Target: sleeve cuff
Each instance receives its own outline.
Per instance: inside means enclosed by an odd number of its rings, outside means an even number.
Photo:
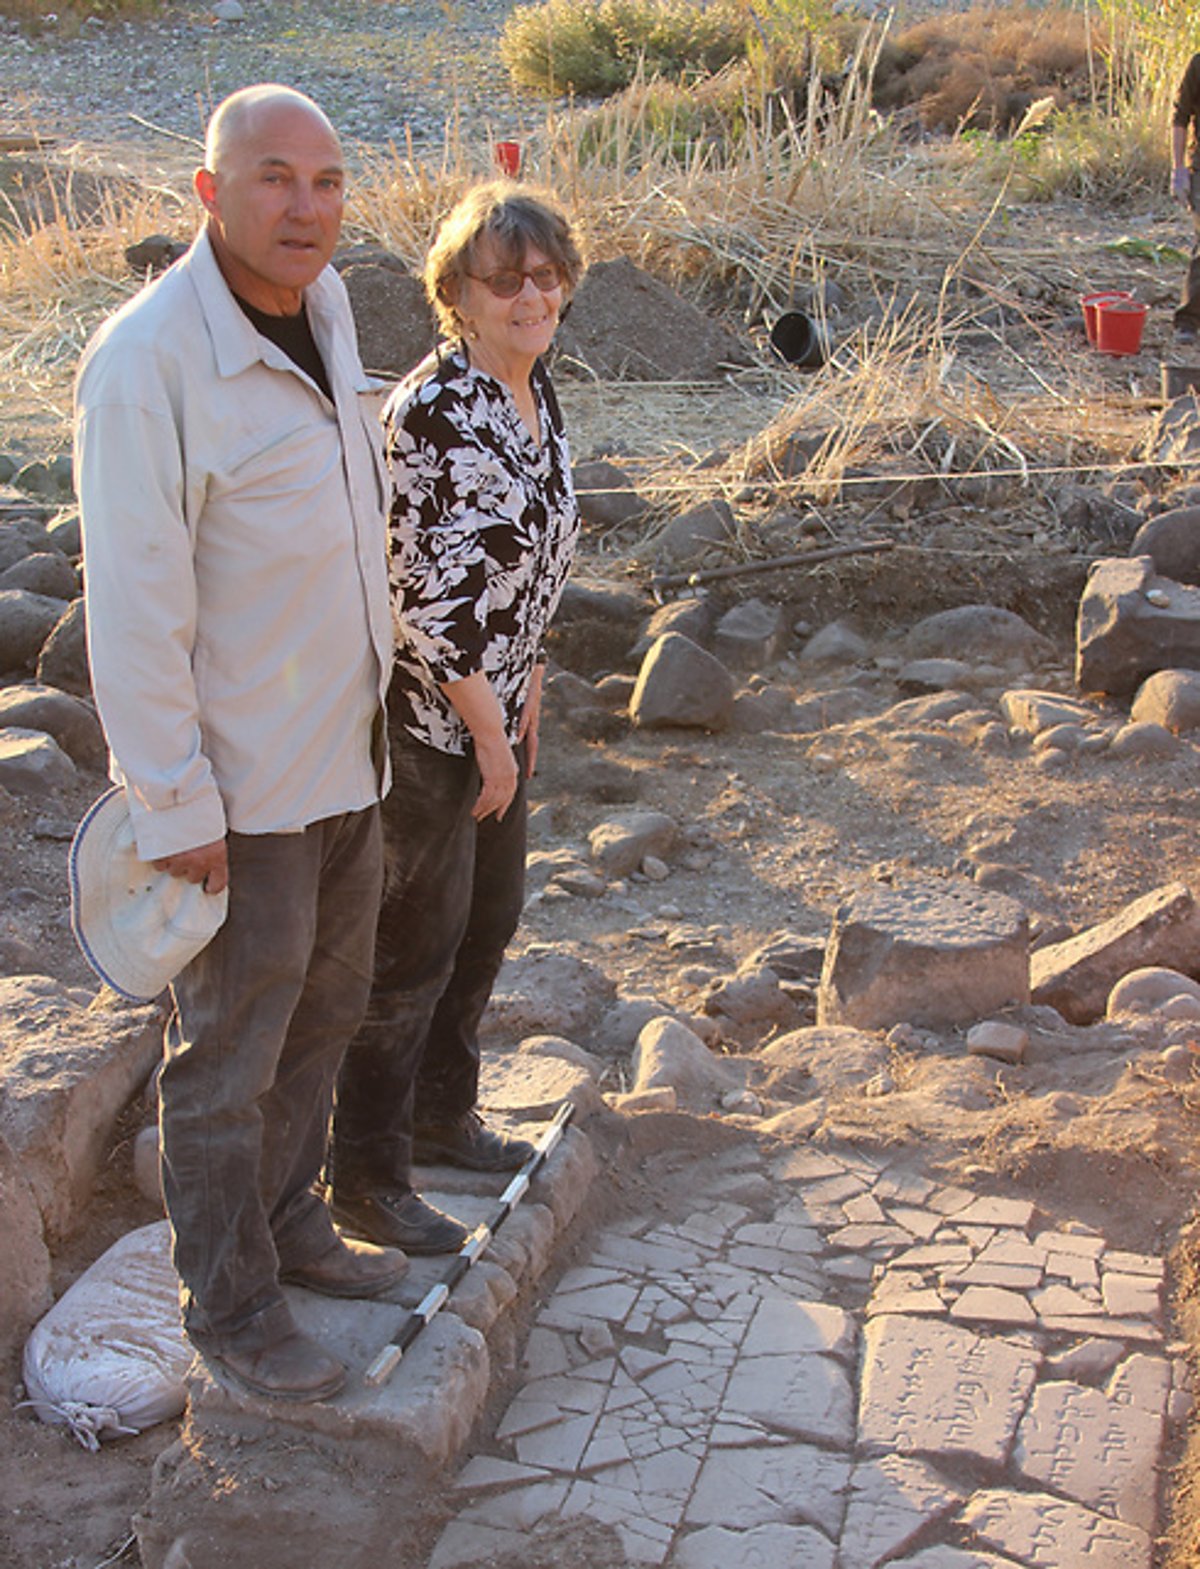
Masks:
[[[227,825],[223,806],[216,788],[184,804],[160,809],[149,809],[127,785],[130,813],[139,859],[148,862],[215,842],[226,837]]]

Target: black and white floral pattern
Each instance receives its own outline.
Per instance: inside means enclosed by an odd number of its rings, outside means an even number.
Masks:
[[[399,631],[390,700],[392,719],[420,741],[446,753],[466,753],[470,735],[439,686],[484,671],[500,702],[509,739],[515,743],[523,706],[544,633],[557,606],[572,561],[579,522],[562,419],[547,371],[537,363],[532,378],[542,436],[541,446],[532,438],[504,384],[470,366],[460,346],[421,366],[394,391],[385,410],[388,456],[393,479],[391,581]]]

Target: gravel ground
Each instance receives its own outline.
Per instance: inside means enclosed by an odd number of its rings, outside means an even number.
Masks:
[[[533,99],[517,103],[500,60],[496,42],[513,0],[470,0],[392,4],[382,0],[336,0],[315,6],[292,0],[244,1],[246,14],[240,22],[217,22],[204,6],[171,3],[158,21],[88,21],[74,33],[47,24],[36,35],[11,20],[0,19],[0,134],[38,133],[85,144],[133,150],[155,140],[144,120],[176,137],[200,138],[208,110],[231,90],[257,81],[273,80],[294,86],[317,99],[348,142],[377,146],[409,136],[420,146],[440,142],[447,117],[456,116],[467,134],[517,135],[541,116],[542,107]]]

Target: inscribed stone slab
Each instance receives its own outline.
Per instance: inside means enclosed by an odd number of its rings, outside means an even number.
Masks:
[[[861,1569],[871,1569],[902,1551],[925,1526],[948,1513],[962,1502],[963,1495],[944,1483],[934,1469],[925,1463],[892,1455],[856,1466],[851,1483],[852,1491],[838,1549],[843,1562]]]
[[[859,1422],[859,1439],[868,1446],[900,1452],[973,1456],[993,1464],[1004,1464],[1038,1369],[1039,1357],[1035,1352],[942,1321],[888,1316],[871,1319],[865,1333],[865,1352]]]
[[[1163,1427],[1161,1415],[1130,1405],[1119,1405],[1099,1390],[1069,1382],[1050,1382],[1038,1386],[1019,1430],[1015,1454],[1020,1471],[1031,1480],[1090,1507],[1152,1532],[1156,1522],[1157,1467]]]
[[[1081,1506],[1043,1494],[1027,1494],[996,1490],[977,1493],[968,1504],[963,1517],[985,1544],[1038,1569],[1062,1569],[1076,1565],[1094,1569],[1151,1569],[1151,1537],[1139,1527],[1103,1517]]]

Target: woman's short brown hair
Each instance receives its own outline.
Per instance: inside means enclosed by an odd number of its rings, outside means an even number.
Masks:
[[[504,179],[491,181],[472,188],[458,202],[440,225],[424,268],[425,289],[444,333],[456,337],[462,329],[456,306],[463,283],[476,269],[480,241],[487,236],[504,265],[520,269],[529,246],[537,249],[561,268],[567,295],[574,290],[584,266],[568,218],[556,199],[546,190]]]

